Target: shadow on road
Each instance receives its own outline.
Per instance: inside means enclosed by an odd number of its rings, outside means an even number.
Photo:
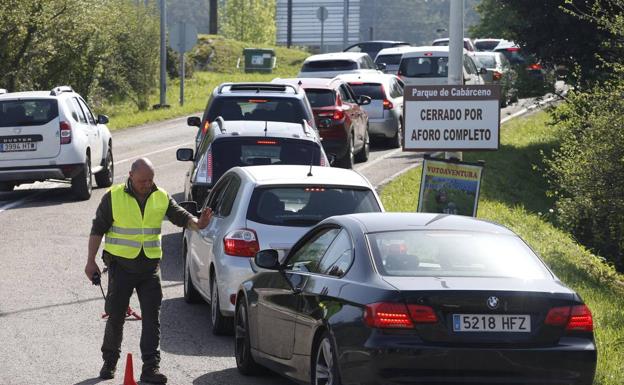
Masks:
[[[195,379],[192,384],[195,385],[245,385],[250,383],[250,377],[241,375],[236,368],[230,368],[222,370],[208,373]],[[294,385],[295,383],[268,371],[266,374],[253,377],[253,384],[263,385],[261,384],[272,385]]]
[[[95,377],[79,382],[78,382],[73,385],[92,385],[97,384],[105,380],[99,378],[99,377]]]

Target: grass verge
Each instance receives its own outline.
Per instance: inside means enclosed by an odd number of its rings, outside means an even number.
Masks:
[[[567,233],[553,226],[549,219],[552,202],[545,194],[547,184],[539,172],[542,166],[540,150],[547,152],[558,144],[557,134],[553,127],[548,125],[548,115],[544,112],[515,119],[503,125],[501,129],[501,146],[498,152],[466,152],[463,157],[467,161],[485,160],[486,166],[481,189],[478,217],[494,221],[508,227],[521,236],[545,261],[562,281],[580,294],[593,312],[595,333],[599,354],[595,385],[624,385],[624,290],[624,276],[618,274],[598,256],[594,255],[578,243]],[[416,211],[422,168],[417,167],[384,187],[381,196],[387,211]]]

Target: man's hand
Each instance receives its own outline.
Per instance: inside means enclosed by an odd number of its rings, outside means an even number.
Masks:
[[[208,226],[212,217],[213,213],[211,208],[207,207],[202,211],[202,212],[198,221],[197,220],[197,225],[199,229],[203,229]]]
[[[95,261],[88,260],[88,261],[85,268],[85,273],[90,281],[92,281],[92,279],[95,272],[100,273],[100,269]]]

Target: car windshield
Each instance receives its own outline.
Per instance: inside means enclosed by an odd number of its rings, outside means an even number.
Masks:
[[[513,48],[500,49],[496,51],[504,54],[507,59],[512,63],[510,64],[519,65],[523,65],[527,62],[525,58],[521,53],[519,48],[515,48],[511,47]]]
[[[485,41],[479,41],[474,43],[475,47],[478,51],[493,51],[499,43],[499,40],[489,40]]]
[[[364,95],[369,97],[374,100],[382,100],[386,99],[384,91],[381,84],[377,83],[355,83],[350,83],[350,84],[357,97]]]
[[[240,137],[236,138],[226,138],[214,141],[210,149],[212,157],[213,173],[212,180],[216,181],[227,171],[232,167],[241,166],[268,165],[273,164],[307,165],[311,163],[315,165],[321,165],[321,152],[320,145],[313,141],[285,138],[263,137]]]
[[[25,99],[20,100],[10,100],[0,101],[0,127],[31,126],[43,125],[58,117],[58,104],[56,100],[50,99]]]
[[[550,277],[548,270],[527,245],[518,236],[464,231],[440,231],[406,230],[375,233],[367,235],[376,265],[383,275],[392,276],[428,276],[435,277],[448,276],[471,277],[505,277],[527,279],[541,279]]]
[[[402,55],[400,54],[389,54],[387,55],[378,55],[376,58],[375,63],[379,64],[380,63],[384,63],[387,65],[396,65],[400,64],[400,62]]]
[[[448,57],[439,57],[429,56],[427,57],[420,57],[404,58],[402,59],[399,71],[402,75],[409,77],[434,78],[437,77],[447,77],[448,73]]]
[[[492,55],[477,55],[478,61],[486,68],[495,68],[496,66],[496,61],[494,56]]]
[[[342,71],[355,70],[358,68],[356,62],[349,60],[321,60],[317,61],[304,62],[302,69],[302,72],[312,72],[335,71]]]
[[[332,106],[335,104],[335,93],[333,90],[323,89],[305,89],[306,94],[310,103],[313,108]]]
[[[288,186],[260,187],[255,189],[252,195],[247,214],[247,219],[256,222],[270,225],[304,227],[312,226],[330,216],[354,213],[375,212],[380,212],[381,210],[372,191],[368,189],[349,187],[316,186]]]
[[[272,121],[302,124],[302,120],[312,121],[312,116],[308,116],[302,102],[297,98],[275,97],[260,96],[258,97],[220,97],[215,99],[211,106],[206,119],[211,122],[219,116],[226,120],[239,120]]]

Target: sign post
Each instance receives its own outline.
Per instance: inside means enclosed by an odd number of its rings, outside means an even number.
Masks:
[[[326,7],[322,6],[317,9],[316,16],[317,14],[317,18],[321,23],[321,32],[320,43],[321,53],[324,53],[324,23],[325,21],[328,17],[328,11]]]
[[[197,30],[194,24],[183,22],[177,22],[170,32],[170,40],[171,48],[180,54],[180,105],[184,105],[184,91],[185,69],[185,60],[184,53],[191,49],[196,44],[197,38]]]

